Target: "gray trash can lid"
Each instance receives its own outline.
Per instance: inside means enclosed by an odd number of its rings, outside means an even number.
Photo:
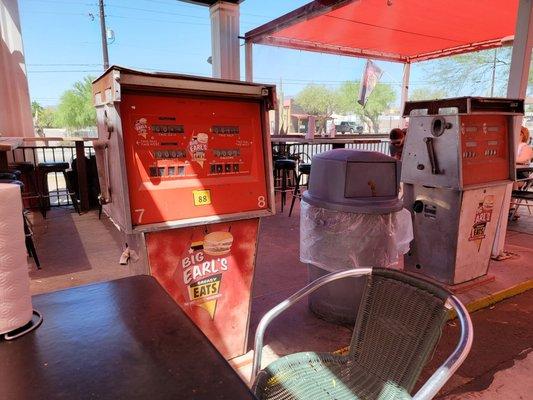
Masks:
[[[303,201],[317,207],[341,211],[368,214],[384,214],[398,211],[403,208],[403,203],[398,197],[400,181],[400,162],[392,157],[376,152],[345,149],[336,149],[319,154],[313,157],[312,166],[308,190],[303,194]]]

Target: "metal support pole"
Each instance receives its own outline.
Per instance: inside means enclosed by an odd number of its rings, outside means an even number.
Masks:
[[[240,80],[240,53],[239,30],[239,5],[223,1],[219,1],[210,7],[211,29],[212,51],[212,60],[213,76],[217,78],[236,80]]]
[[[408,101],[408,94],[410,75],[410,68],[411,64],[410,63],[406,63],[404,64],[403,75],[401,95],[401,115],[403,115],[404,105],[405,107],[405,102]],[[402,119],[402,127],[406,127],[407,123],[406,119],[404,116]]]
[[[533,42],[533,0],[520,0],[518,9],[511,63],[507,93],[507,98],[525,98],[526,94]],[[499,217],[499,221],[495,239],[493,246],[492,255],[496,257],[503,253],[508,222],[508,212],[510,205],[512,185],[508,185],[507,191],[501,213]],[[519,135],[522,122],[522,117],[516,117],[514,123],[514,131],[515,157],[520,137]]]
[[[494,97],[495,76],[496,69],[497,55],[497,48],[495,48],[494,51],[493,63],[492,70],[492,75],[491,84],[490,97]]]
[[[103,55],[103,67],[106,71],[109,67],[108,49],[107,45],[106,30],[105,15],[104,4],[104,0],[99,0],[99,13],[101,32],[102,49]]]
[[[245,80],[248,82],[253,82],[253,43],[251,42],[246,42],[245,45]]]

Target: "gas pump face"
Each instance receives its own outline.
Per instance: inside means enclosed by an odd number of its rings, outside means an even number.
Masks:
[[[405,103],[408,110],[427,109],[427,115],[411,115],[402,162],[402,180],[404,184],[404,204],[412,211],[414,239],[405,261],[406,269],[426,275],[443,283],[454,285],[480,277],[487,273],[493,243],[503,206],[505,194],[513,178],[514,155],[513,136],[514,116],[523,113],[523,101],[506,99],[458,98],[434,101]],[[450,113],[450,106],[456,110]]]
[[[268,111],[274,107],[275,90],[272,86],[162,73],[148,73],[113,66],[92,84],[98,117],[100,179],[105,201],[104,210],[124,234],[124,241],[129,248],[131,273],[152,274],[172,298],[187,314],[226,358],[233,358],[246,352],[251,294],[260,217],[273,215],[273,178],[270,151],[270,137],[267,127]]]
[[[124,145],[128,179],[132,225],[139,225],[267,209],[267,185],[264,170],[264,155],[263,142],[256,132],[261,132],[260,103],[256,101],[244,101],[151,94],[127,93],[121,106],[124,131]]]

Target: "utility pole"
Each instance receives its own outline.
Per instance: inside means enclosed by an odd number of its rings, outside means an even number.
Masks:
[[[494,54],[492,70],[492,79],[491,84],[490,97],[493,97],[494,93],[495,79],[496,66],[497,58],[497,48],[494,49]]]
[[[99,0],[99,13],[101,32],[101,36],[103,56],[103,67],[106,71],[109,67],[108,49],[107,44],[106,30],[105,17],[104,4],[104,0]]]

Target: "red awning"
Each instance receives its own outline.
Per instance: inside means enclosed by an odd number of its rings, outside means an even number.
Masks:
[[[296,49],[401,62],[414,62],[502,46],[502,40],[510,40],[514,34],[519,0],[316,0],[308,4],[249,32],[245,36],[247,42],[285,47]]]

